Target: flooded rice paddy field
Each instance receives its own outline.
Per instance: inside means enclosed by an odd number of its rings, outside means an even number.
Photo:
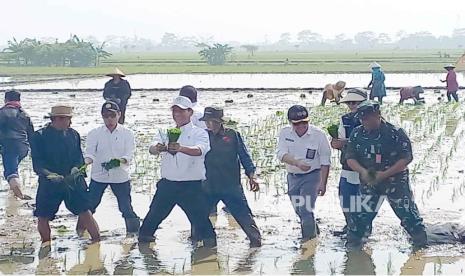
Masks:
[[[76,220],[62,205],[57,219],[52,222],[52,250],[46,258],[38,258],[40,242],[32,212],[34,201],[26,202],[13,199],[4,181],[0,189],[0,273],[75,274],[143,274],[152,273],[175,274],[363,274],[465,274],[465,245],[448,245],[434,246],[413,254],[406,235],[388,204],[384,204],[374,223],[374,232],[363,252],[346,252],[343,239],[333,236],[331,232],[342,228],[344,222],[337,194],[337,185],[340,171],[337,151],[333,152],[333,163],[326,195],[317,200],[316,214],[322,232],[318,239],[301,244],[299,223],[286,194],[285,171],[275,158],[276,137],[280,128],[287,123],[285,116],[288,106],[298,103],[311,107],[312,124],[322,127],[336,121],[345,110],[344,106],[329,105],[318,108],[321,93],[312,94],[293,91],[201,92],[200,101],[203,106],[214,104],[224,106],[227,116],[238,122],[237,127],[244,136],[260,172],[261,189],[259,193],[245,192],[263,236],[263,247],[250,250],[246,237],[234,219],[221,210],[220,202],[218,217],[212,217],[218,236],[218,247],[214,252],[205,249],[193,250],[188,238],[191,226],[182,211],[177,206],[157,231],[157,241],[149,247],[139,247],[134,238],[126,238],[124,222],[118,210],[115,198],[108,189],[95,216],[104,237],[100,244],[88,245],[87,240],[78,238],[74,231]],[[465,103],[449,104],[438,100],[439,94],[429,91],[425,94],[427,105],[397,105],[398,95],[392,90],[381,110],[387,119],[404,127],[412,140],[415,159],[410,166],[411,180],[417,203],[426,223],[453,221],[464,221],[465,178],[463,161],[465,157]],[[145,215],[155,190],[154,184],[159,178],[158,159],[148,154],[148,147],[154,134],[171,126],[170,103],[176,92],[147,92],[136,92],[129,102],[127,114],[127,126],[135,131],[138,143],[133,173],[132,197],[135,210],[142,219]],[[53,104],[64,103],[75,106],[76,115],[73,119],[73,125],[85,139],[88,131],[101,123],[99,112],[102,101],[100,92],[73,92],[43,93],[23,93],[22,99],[25,109],[30,113],[37,129],[47,121],[43,118]],[[37,180],[28,157],[22,164],[21,177],[27,192],[35,197]],[[226,105],[225,100],[234,100]]]

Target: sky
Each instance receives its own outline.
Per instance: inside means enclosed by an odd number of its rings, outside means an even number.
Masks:
[[[217,41],[265,42],[278,40],[280,33],[288,32],[295,34],[302,30],[308,29],[321,34],[327,39],[343,32],[350,37],[358,32],[370,30],[379,33],[384,32],[394,36],[400,29],[410,33],[427,30],[435,35],[451,35],[454,28],[465,28],[465,2],[461,0],[433,1],[427,0],[284,0],[279,1],[271,0],[171,0],[167,1],[145,0],[17,0],[11,1],[3,0],[1,6],[3,11],[0,16],[0,45],[13,37],[20,39],[27,37],[54,37],[65,40],[72,33],[84,37],[91,35],[101,40],[110,35],[135,36],[159,40],[165,32],[170,32],[183,36],[213,37]]]

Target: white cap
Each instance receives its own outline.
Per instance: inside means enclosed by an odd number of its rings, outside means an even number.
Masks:
[[[172,107],[177,106],[183,109],[193,108],[193,105],[190,99],[184,96],[178,96],[173,100]]]

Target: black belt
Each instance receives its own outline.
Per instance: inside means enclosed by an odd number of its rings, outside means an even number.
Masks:
[[[317,172],[321,171],[319,170],[321,169],[316,169],[309,172],[305,173],[289,173],[289,172],[287,173],[293,176],[303,176],[307,175]]]

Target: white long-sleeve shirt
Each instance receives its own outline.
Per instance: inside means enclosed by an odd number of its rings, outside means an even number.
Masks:
[[[207,129],[206,125],[204,121],[200,121],[199,119],[203,117],[204,113],[204,108],[196,102],[197,103],[193,103],[193,114],[191,117],[191,122],[196,126],[203,129]]]
[[[93,160],[91,172],[91,178],[95,181],[105,183],[123,183],[130,180],[130,163],[133,159],[135,147],[135,141],[133,132],[122,125],[118,124],[116,128],[112,132],[104,125],[90,131],[87,137],[86,144],[86,150],[84,156]],[[108,171],[103,168],[101,164],[115,158],[123,158],[128,161],[119,167],[108,170]]]
[[[298,174],[307,173],[317,169],[320,169],[322,165],[329,165],[331,164],[330,160],[331,154],[330,144],[326,135],[323,131],[313,125],[309,125],[307,132],[302,136],[300,138],[291,126],[284,127],[279,134],[278,142],[277,157],[281,162],[284,155],[289,154],[298,160],[304,160],[312,167],[307,171],[303,171],[298,167],[286,164],[286,168],[289,173],[294,173]]]
[[[191,181],[206,180],[206,171],[204,163],[206,153],[210,150],[210,143],[207,131],[194,125],[191,122],[179,128],[181,129],[181,134],[177,142],[182,146],[197,147],[201,150],[201,156],[190,156],[179,152],[174,155],[167,152],[160,153],[161,159],[161,177],[171,181]],[[163,144],[168,142],[166,137],[161,137],[160,133],[156,133],[153,145],[159,143]]]

